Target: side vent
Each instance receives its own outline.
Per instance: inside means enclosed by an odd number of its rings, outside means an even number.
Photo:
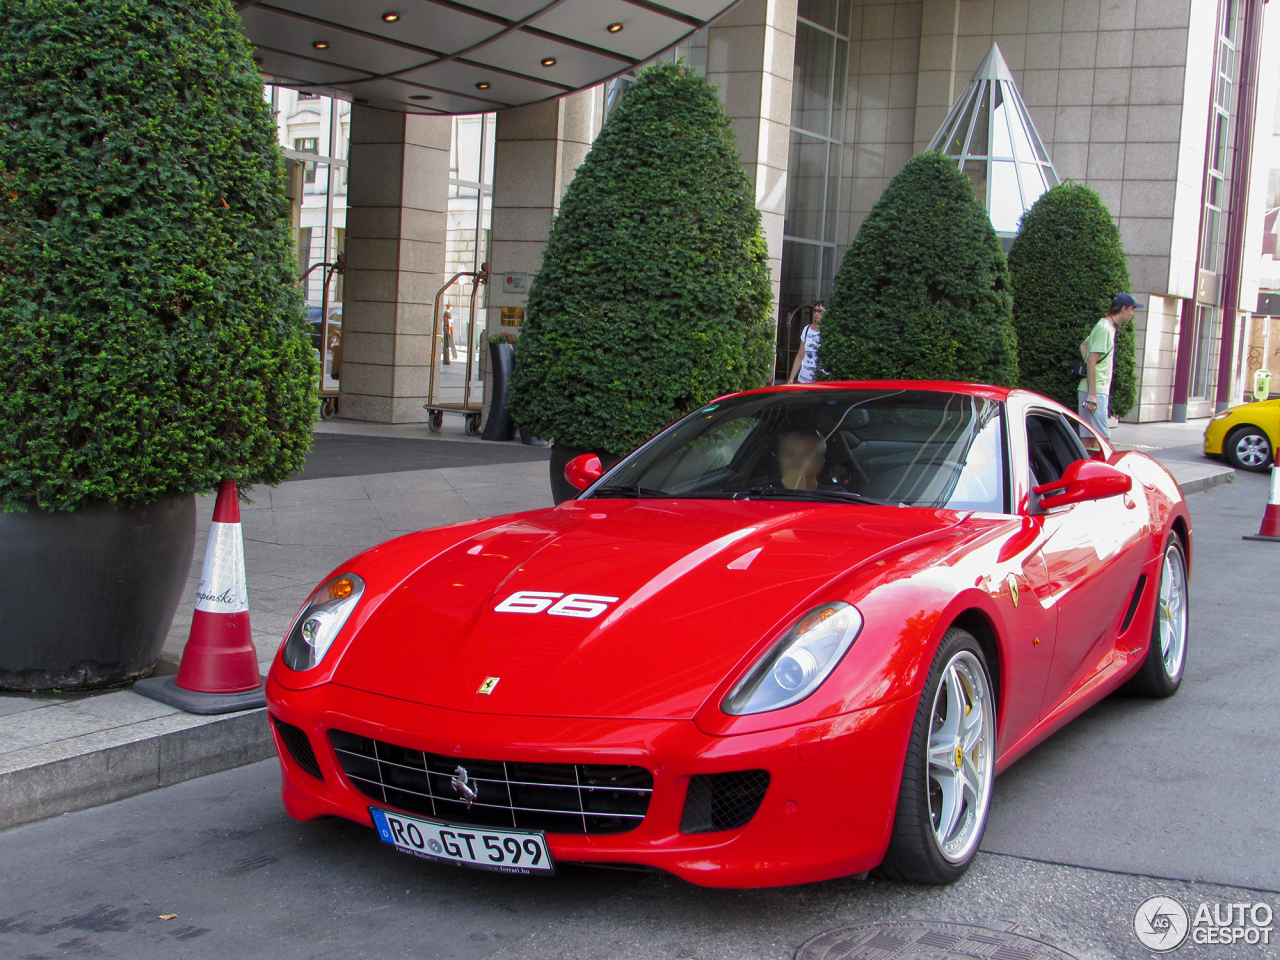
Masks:
[[[1126,612],[1119,631],[1122,634],[1128,630],[1136,614],[1139,605],[1143,596],[1147,578],[1145,574],[1139,576],[1130,604]]]
[[[272,716],[271,718],[279,736],[292,758],[303,771],[320,780],[324,778],[308,736],[303,730]]]

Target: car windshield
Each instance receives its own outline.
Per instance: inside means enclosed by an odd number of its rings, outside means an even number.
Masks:
[[[1007,512],[1001,403],[961,393],[903,389],[825,389],[778,391],[739,396],[708,405],[671,426],[631,456],[618,463],[589,493],[599,498],[727,498],[889,503],[921,507]]]

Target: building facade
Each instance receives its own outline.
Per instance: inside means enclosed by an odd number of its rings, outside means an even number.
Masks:
[[[778,372],[784,371],[811,303],[828,295],[842,255],[886,185],[911,156],[928,148],[995,46],[1039,143],[1043,176],[1084,183],[1098,192],[1115,217],[1129,260],[1133,291],[1148,307],[1136,317],[1139,402],[1130,418],[1152,420],[1208,416],[1251,389],[1255,353],[1271,349],[1270,320],[1258,321],[1266,210],[1279,205],[1269,182],[1275,104],[1277,32],[1264,16],[1264,0],[742,0],[664,56],[683,55],[718,86],[762,215],[778,307]],[[441,351],[427,344],[438,332],[433,300],[451,273],[487,262],[492,280],[467,343],[478,346],[481,333],[518,332],[528,289],[560,199],[628,75],[561,97],[468,118],[404,116],[357,103],[352,110],[343,344],[342,416],[399,422],[425,419],[424,402],[441,399]],[[489,153],[464,165],[492,164],[491,178],[464,176],[457,141],[464,127],[477,127]],[[1007,235],[1010,207],[994,182],[974,184]],[[483,400],[484,356],[476,352],[473,402]],[[453,212],[464,191],[476,214],[463,223]],[[302,154],[308,136],[290,134],[290,148]]]

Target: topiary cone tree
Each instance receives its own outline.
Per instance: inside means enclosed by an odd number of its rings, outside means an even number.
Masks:
[[[1008,254],[1014,294],[1014,320],[1020,342],[1021,385],[1055,399],[1073,410],[1077,408],[1079,378],[1071,370],[1080,360],[1079,346],[1099,319],[1105,315],[1115,294],[1129,291],[1130,279],[1119,233],[1109,211],[1096,192],[1081,184],[1067,183],[1049,189],[1024,216],[1019,233]],[[1133,324],[1120,324],[1116,340],[1110,410],[1116,417],[1129,413],[1135,402],[1135,338]]]
[[[230,0],[0,0],[0,352],[0,503],[7,510],[65,511],[96,503],[136,506],[215,487],[220,481],[279,483],[298,470],[309,447],[316,373],[294,277],[282,158],[258,71]]]
[[[566,192],[529,295],[526,320],[517,342],[512,390],[514,418],[524,432],[553,439],[556,445],[619,455],[628,452],[664,426],[718,395],[766,384],[773,364],[772,295],[760,219],[727,119],[712,87],[682,63],[663,63],[645,69],[606,122]]]
[[[837,271],[822,330],[820,364],[829,379],[938,379],[1013,385],[1018,377],[1017,341],[1012,323],[1009,275],[1002,249],[984,206],[975,198],[972,182],[938,151],[913,157],[892,180],[863,223]]]

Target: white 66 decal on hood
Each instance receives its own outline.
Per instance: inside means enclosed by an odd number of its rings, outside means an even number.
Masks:
[[[603,596],[579,593],[565,594],[560,592],[532,591],[525,590],[511,594],[494,608],[495,612],[529,614],[546,613],[550,615],[592,619],[604,613],[610,604],[618,601],[619,597]]]

